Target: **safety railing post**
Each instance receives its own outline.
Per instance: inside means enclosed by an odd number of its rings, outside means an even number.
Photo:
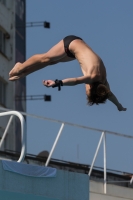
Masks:
[[[62,123],[62,124],[56,138],[51,150],[47,160],[45,164],[45,166],[48,166],[50,160],[56,146],[58,141],[63,129],[64,125],[64,123]]]
[[[107,172],[106,159],[106,131],[103,138],[103,143],[104,157],[104,192],[106,195],[107,191]]]
[[[90,176],[95,162],[99,149],[104,135],[104,132],[102,132],[98,145],[93,159],[90,169],[88,175]]]

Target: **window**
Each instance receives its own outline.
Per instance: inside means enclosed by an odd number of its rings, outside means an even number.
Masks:
[[[5,35],[1,29],[0,31],[0,52],[4,53],[5,55]]]
[[[0,103],[1,105],[5,105],[6,93],[6,84],[2,81],[0,79]]]
[[[1,3],[6,6],[6,0],[0,0],[0,4]]]

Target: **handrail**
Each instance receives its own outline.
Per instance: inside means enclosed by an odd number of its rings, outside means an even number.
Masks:
[[[24,160],[26,152],[26,137],[25,124],[25,120],[23,116],[20,112],[16,111],[6,111],[8,112],[4,112],[0,113],[0,117],[4,116],[11,115],[10,119],[9,120],[4,133],[0,143],[0,147],[1,147],[5,138],[7,134],[7,132],[12,121],[14,115],[18,117],[20,119],[21,127],[21,137],[22,147],[20,157],[18,161],[16,162],[22,162]]]
[[[50,118],[39,116],[31,114],[24,112],[20,112],[21,114],[27,116],[43,120],[46,120],[58,123],[62,123],[60,124],[65,123],[63,124],[73,126],[85,129],[92,130],[98,132],[106,132],[107,134],[111,134],[116,135],[122,137],[130,138],[133,139],[133,136],[132,135],[122,134],[117,132],[113,132],[108,130],[98,129],[92,127],[76,124],[67,122],[60,120],[58,120]],[[13,111],[10,109],[8,109],[0,107],[0,110],[5,111]]]

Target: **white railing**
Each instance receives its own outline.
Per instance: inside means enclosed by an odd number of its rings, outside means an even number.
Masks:
[[[20,157],[18,161],[16,162],[22,162],[24,160],[26,152],[26,136],[25,125],[25,121],[23,116],[20,112],[14,111],[6,111],[8,112],[4,112],[0,113],[0,117],[9,116],[10,116],[9,120],[6,127],[3,135],[0,142],[0,150],[2,146],[5,138],[6,136],[12,121],[14,116],[16,116],[20,119],[21,127],[21,141],[22,147]]]
[[[21,113],[21,114],[27,116],[39,119],[46,120],[54,122],[61,123],[61,126],[55,140],[48,157],[46,162],[45,165],[46,166],[48,166],[49,163],[56,146],[63,130],[64,126],[67,125],[82,128],[99,132],[101,132],[101,136],[98,143],[95,154],[94,153],[94,157],[92,161],[92,162],[88,175],[90,178],[92,171],[93,167],[97,157],[101,144],[103,141],[103,147],[104,158],[103,163],[104,161],[104,192],[106,195],[107,189],[107,183],[110,182],[124,182],[122,181],[107,181],[107,177],[106,156],[106,134],[109,134],[118,136],[126,138],[133,139],[133,137],[132,135],[128,135],[114,132],[105,130],[97,129],[85,126],[77,125],[79,124],[74,124],[66,122],[60,121],[62,120],[57,120],[49,118],[38,116],[22,112]],[[131,185],[133,182],[133,175],[130,181],[123,181],[125,182],[129,182]],[[0,110],[6,110],[8,109],[0,108]],[[14,111],[13,111],[11,112],[16,112]],[[24,146],[23,149],[25,146],[23,143]],[[24,143],[24,138],[23,141]],[[0,115],[1,117],[1,113]]]

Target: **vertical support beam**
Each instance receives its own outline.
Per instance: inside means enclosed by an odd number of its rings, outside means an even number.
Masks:
[[[51,150],[47,160],[45,164],[45,166],[48,166],[50,160],[54,150],[56,146],[58,141],[63,129],[64,125],[64,123],[62,123],[62,124],[56,138]]]
[[[103,140],[103,144],[104,156],[104,192],[106,195],[107,191],[107,172],[106,168],[107,170],[106,161],[106,132],[105,132]]]
[[[98,145],[96,151],[91,165],[90,170],[88,174],[90,176],[95,162],[99,149],[104,135],[104,132],[102,132]]]

